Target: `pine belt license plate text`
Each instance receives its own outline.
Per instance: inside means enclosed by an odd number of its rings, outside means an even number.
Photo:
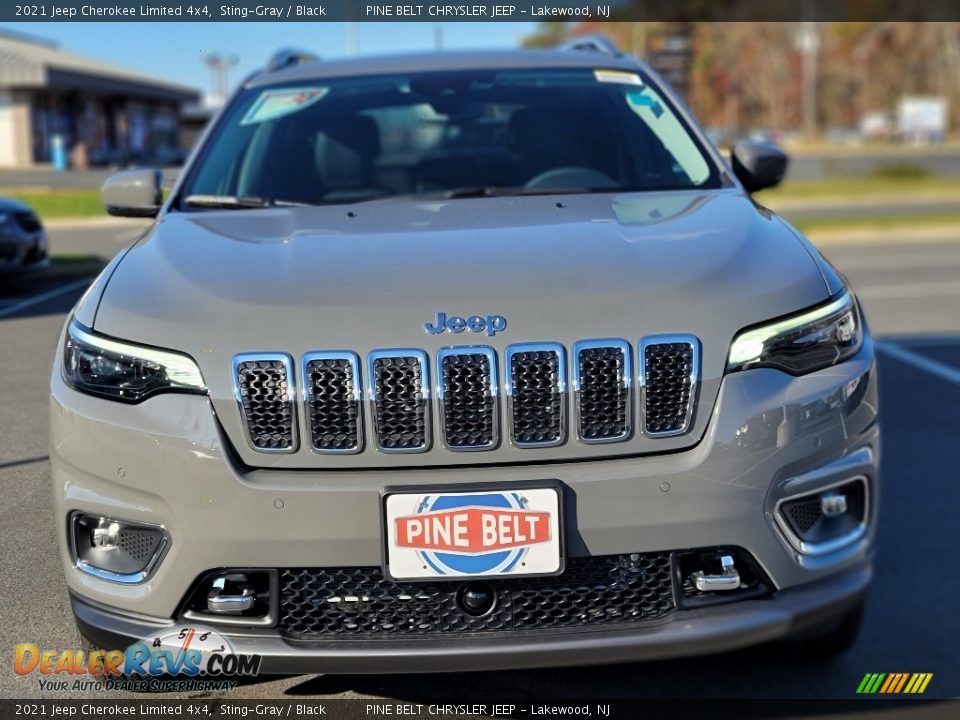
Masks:
[[[558,574],[562,569],[559,490],[550,488],[525,488],[516,490],[445,493],[392,493],[385,497],[386,562],[388,575],[397,580]]]

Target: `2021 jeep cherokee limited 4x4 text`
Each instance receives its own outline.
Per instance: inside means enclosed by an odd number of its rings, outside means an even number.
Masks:
[[[161,205],[157,173],[130,170],[105,185],[104,202],[114,214],[157,216],[143,236],[110,264],[75,308],[64,328],[51,379],[52,467],[62,560],[80,631],[101,646],[119,647],[185,623],[214,628],[240,652],[260,653],[264,672],[426,671],[576,664],[704,653],[801,635],[821,653],[837,652],[852,639],[869,576],[876,515],[878,436],[874,349],[852,291],[818,252],[786,222],[751,200],[749,192],[780,181],[787,159],[769,144],[740,144],[727,164],[672,92],[644,65],[601,44],[576,49],[411,56],[319,63],[289,54],[241,84]]]

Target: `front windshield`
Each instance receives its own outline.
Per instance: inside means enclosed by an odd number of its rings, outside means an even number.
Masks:
[[[646,191],[720,186],[716,168],[666,100],[640,74],[605,70],[484,70],[401,74],[373,77],[328,79],[247,89],[235,100],[208,141],[180,196],[257,197],[268,201],[321,204],[365,201],[397,196],[522,193]]]

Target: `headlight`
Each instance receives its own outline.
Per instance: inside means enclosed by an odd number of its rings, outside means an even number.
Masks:
[[[858,308],[853,295],[845,291],[839,296],[823,306],[791,317],[741,332],[732,342],[727,363],[727,372],[757,367],[777,368],[793,375],[805,374],[840,362],[857,353],[861,345],[863,336]]]
[[[9,214],[0,212],[0,224],[2,224],[6,223],[9,219]]]
[[[173,391],[205,394],[206,390],[199,368],[192,359],[182,354],[141,346],[134,345],[95,335],[75,321],[70,322],[64,350],[64,378],[69,385],[79,391],[121,401],[136,403],[156,393]]]

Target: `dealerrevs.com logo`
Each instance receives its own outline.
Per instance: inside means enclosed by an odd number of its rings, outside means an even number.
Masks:
[[[124,686],[130,689],[166,689],[166,684],[178,690],[199,689],[216,689],[223,685],[232,686],[235,682],[226,682],[227,678],[256,676],[260,671],[261,655],[236,653],[228,639],[213,630],[192,626],[179,626],[130,645],[126,650],[42,650],[34,643],[21,643],[16,646],[14,656],[14,671],[19,675],[37,674],[42,690],[85,690],[97,685],[108,688]],[[150,681],[158,678],[175,678],[173,682],[165,681],[163,688]],[[216,687],[198,679],[213,680]]]

